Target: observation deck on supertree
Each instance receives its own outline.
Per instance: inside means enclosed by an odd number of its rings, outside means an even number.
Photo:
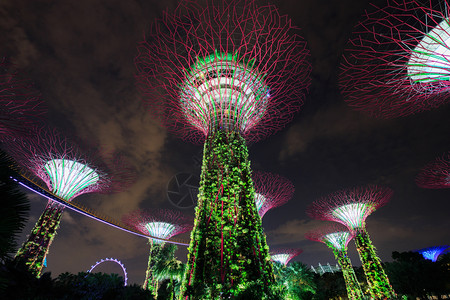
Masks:
[[[341,67],[340,84],[345,101],[357,110],[364,111],[375,117],[390,118],[409,115],[422,111],[432,109],[449,102],[450,84],[450,29],[448,16],[450,11],[447,0],[437,1],[435,6],[428,1],[406,0],[392,0],[383,7],[374,6],[371,12],[367,12],[355,28],[353,35],[349,42]]]
[[[0,141],[2,141],[19,137],[30,136],[32,129],[39,123],[39,119],[44,114],[46,110],[39,93],[35,90],[30,82],[18,78],[17,74],[8,69],[12,66],[5,59],[0,57]]]
[[[450,152],[446,152],[443,156],[439,157],[434,161],[426,165],[422,170],[416,177],[416,183],[419,187],[431,189],[435,189],[450,188]]]
[[[286,16],[281,16],[276,8],[270,5],[259,6],[252,0],[218,2],[208,1],[203,6],[192,1],[182,1],[174,12],[164,14],[162,19],[154,23],[146,41],[141,42],[138,47],[139,53],[135,60],[138,71],[137,78],[138,85],[152,113],[161,119],[165,126],[186,140],[204,143],[204,152],[196,218],[189,248],[187,271],[182,289],[183,295],[187,297],[200,290],[201,285],[207,287],[209,298],[227,298],[237,294],[246,288],[248,282],[258,282],[263,291],[268,292],[274,279],[266,242],[255,203],[253,186],[246,142],[257,141],[282,128],[301,107],[309,81],[310,65],[305,61],[309,54],[304,41]],[[201,298],[207,295],[196,295]]]
[[[277,262],[285,266],[295,257],[299,255],[303,252],[303,250],[298,248],[288,248],[284,249],[277,249],[273,250],[270,252],[272,260]]]
[[[83,194],[96,192],[101,193],[110,193],[122,190],[129,186],[133,180],[133,173],[123,160],[117,156],[112,156],[102,163],[93,151],[89,154],[84,154],[59,133],[53,130],[42,130],[33,138],[16,140],[8,142],[6,149],[17,162],[21,170],[22,176],[32,181],[29,177],[29,173],[43,181],[51,193],[68,202]],[[45,209],[25,242],[16,254],[15,260],[24,262],[33,273],[39,277],[43,268],[43,264],[60,223],[64,206],[54,201],[49,200]]]
[[[320,242],[331,248],[343,274],[349,299],[363,299],[363,293],[355,273],[350,259],[347,252],[348,248],[348,244],[354,237],[352,233],[344,226],[337,223],[336,223],[323,226],[310,231],[305,234],[305,237],[310,240]]]
[[[447,251],[445,250],[450,250],[450,246],[448,245],[442,245],[440,246],[430,247],[414,251],[418,253],[419,253],[426,259],[436,262],[439,256],[444,253]]]
[[[288,202],[292,197],[295,190],[294,186],[291,181],[282,176],[266,172],[254,172],[253,179],[255,191],[255,201],[259,216],[260,216],[262,219],[266,212],[273,208],[278,207]]]
[[[155,297],[157,296],[158,284],[158,280],[153,276],[156,260],[161,251],[164,246],[164,240],[169,239],[174,236],[180,234],[190,231],[193,226],[193,220],[176,211],[164,209],[140,209],[124,216],[123,218],[123,222],[132,228],[144,234],[151,234],[149,235],[162,239],[149,239],[150,249],[147,268],[143,288],[152,292]]]
[[[311,217],[315,219],[338,222],[346,226],[354,236],[356,246],[366,277],[372,297],[376,299],[387,298],[393,298],[395,294],[393,289],[377,255],[365,227],[365,221],[368,216],[389,201],[393,193],[392,189],[379,187],[375,185],[370,185],[365,187],[359,187],[341,190],[319,199],[313,202],[307,209],[307,214]]]

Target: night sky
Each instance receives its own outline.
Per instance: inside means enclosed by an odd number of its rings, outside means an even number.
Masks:
[[[376,184],[392,188],[395,192],[391,202],[367,218],[367,229],[382,261],[390,261],[392,251],[406,251],[450,243],[449,199],[450,189],[432,190],[417,188],[413,179],[423,166],[450,149],[450,105],[416,115],[393,120],[378,120],[351,109],[344,102],[338,88],[339,63],[346,42],[364,10],[370,8],[368,1],[357,0],[303,1],[279,1],[271,1],[299,27],[311,53],[312,83],[302,110],[286,128],[263,141],[249,146],[252,169],[280,174],[290,179],[296,188],[294,196],[286,205],[268,212],[262,221],[270,248],[300,247],[305,251],[295,259],[310,265],[335,263],[332,253],[325,245],[305,239],[303,234],[322,222],[309,219],[304,210],[313,200],[340,189],[357,185]],[[178,1],[120,0],[81,0],[77,1],[21,0],[2,0],[0,4],[0,54],[12,58],[23,76],[33,80],[49,107],[49,124],[92,144],[119,151],[129,158],[138,174],[138,180],[128,191],[112,195],[87,194],[79,197],[78,202],[117,218],[137,208],[176,208],[167,200],[167,184],[175,174],[186,173],[198,176],[202,147],[184,142],[166,130],[145,111],[134,83],[136,46],[153,20],[161,15],[164,9],[173,9]],[[106,257],[116,257],[127,266],[130,283],[143,283],[149,250],[146,239],[131,235],[66,210],[57,236],[50,249],[47,269],[54,277],[65,271],[74,273],[85,271],[96,261]],[[32,209],[28,225],[19,241],[20,245],[45,207],[46,199],[30,194]],[[354,265],[360,265],[354,244],[350,242],[349,251]],[[97,269],[106,272],[119,272],[120,268],[112,265]],[[180,247],[177,258],[186,261],[186,248]],[[182,211],[193,215],[193,207]]]

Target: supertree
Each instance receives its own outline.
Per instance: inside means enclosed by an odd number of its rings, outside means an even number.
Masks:
[[[390,118],[408,115],[440,106],[448,102],[450,87],[450,64],[448,56],[450,49],[450,28],[448,19],[449,11],[448,0],[436,1],[434,6],[431,1],[405,0],[391,0],[383,7],[374,6],[372,12],[366,12],[363,18],[355,28],[353,35],[349,42],[341,67],[340,84],[343,95],[348,104],[358,110],[365,111],[375,117]]]
[[[436,262],[439,256],[448,250],[450,247],[449,245],[442,245],[440,246],[430,247],[414,251],[420,253],[424,258],[430,260],[434,262]]]
[[[82,194],[95,192],[104,193],[117,192],[129,186],[133,179],[133,172],[123,159],[117,156],[111,156],[101,164],[99,157],[93,152],[86,154],[59,133],[53,130],[41,130],[36,137],[23,140],[18,140],[8,143],[6,148],[16,160],[21,169],[21,174],[25,177],[30,177],[29,172],[44,182],[51,193],[63,200],[69,202]],[[45,259],[60,223],[64,206],[54,201],[49,200],[44,211],[32,230],[28,238],[16,254],[15,260],[26,264],[32,273],[40,277]]]
[[[259,216],[260,216],[262,219],[266,212],[273,208],[280,206],[284,204],[292,198],[295,189],[291,181],[279,175],[266,172],[255,172],[252,179],[253,179],[255,192],[255,201]]]
[[[439,157],[434,161],[426,165],[418,175],[416,178],[416,183],[419,187],[433,189],[450,188],[450,152],[446,152],[443,156]]]
[[[348,244],[353,238],[352,232],[349,232],[346,227],[337,223],[330,224],[317,228],[306,233],[305,237],[310,240],[323,243],[331,248],[343,274],[349,299],[363,299],[363,293],[355,273],[350,259],[347,252],[348,248]]]
[[[124,216],[123,219],[124,223],[136,230],[144,234],[148,234],[162,240],[154,239],[149,239],[150,250],[147,268],[143,288],[151,291],[156,298],[157,295],[158,285],[158,281],[154,276],[154,269],[165,242],[163,241],[176,235],[184,233],[191,230],[193,226],[193,220],[176,211],[161,209],[140,209]]]
[[[189,248],[188,263],[183,289],[183,295],[198,298],[207,296],[192,294],[203,289],[213,298],[226,298],[237,294],[248,287],[248,283],[259,284],[264,292],[268,292],[274,280],[268,249],[254,201],[254,191],[246,142],[258,140],[278,130],[293,117],[293,113],[300,109],[309,81],[310,65],[305,61],[309,54],[305,43],[286,16],[280,16],[276,8],[270,5],[258,7],[253,0],[234,0],[230,1],[206,1],[205,6],[183,0],[173,13],[165,13],[162,19],[155,23],[145,42],[140,42],[136,59],[138,85],[152,112],[171,130],[187,140],[204,143],[204,149],[196,218]]]
[[[290,260],[299,255],[303,252],[303,250],[298,248],[287,248],[285,249],[277,249],[273,250],[270,252],[272,260],[277,262],[285,266],[289,263]]]
[[[44,114],[46,110],[39,93],[35,90],[30,82],[23,79],[18,78],[17,73],[10,70],[12,66],[5,58],[0,58],[0,141],[17,138],[19,136],[30,136],[33,127],[38,124],[40,116]]]
[[[368,216],[380,207],[386,204],[394,193],[391,189],[379,187],[375,185],[370,185],[365,187],[357,187],[338,191],[315,201],[308,207],[307,212],[310,217],[321,220],[334,221],[338,222],[346,226],[354,236],[355,243],[360,257],[371,295],[375,299],[394,298],[395,294],[393,289],[377,255],[365,227],[365,221]]]

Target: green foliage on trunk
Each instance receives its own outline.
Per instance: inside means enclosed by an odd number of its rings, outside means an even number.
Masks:
[[[258,288],[264,293],[269,293],[274,280],[272,266],[268,252],[268,248],[254,200],[254,191],[248,154],[245,140],[236,132],[219,131],[208,137],[205,143],[201,179],[194,228],[191,234],[187,266],[182,292],[191,299],[216,299],[232,297],[237,295],[249,285],[258,282]]]
[[[344,278],[348,296],[349,299],[363,299],[363,293],[362,291],[354,270],[350,259],[347,254],[347,250],[340,250],[332,248],[336,259],[341,269]]]
[[[372,298],[377,299],[392,299],[396,297],[395,293],[383,268],[380,260],[376,254],[375,249],[371,242],[368,234],[365,229],[360,229],[354,238],[358,253],[361,260],[364,271]]]
[[[44,261],[49,250],[51,244],[56,235],[56,232],[59,227],[64,207],[64,206],[50,200],[42,214],[32,230],[27,240],[18,251],[14,259],[16,262],[23,263],[28,266],[28,267],[32,273],[39,277],[41,276],[44,265]]]
[[[155,266],[158,260],[163,246],[162,244],[156,243],[150,239],[149,240],[150,249],[149,253],[148,264],[146,272],[145,281],[144,279],[143,289],[150,291],[154,296],[156,299],[158,287],[158,281],[154,276],[154,272]]]

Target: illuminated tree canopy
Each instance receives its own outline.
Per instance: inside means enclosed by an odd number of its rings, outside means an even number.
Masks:
[[[448,250],[450,250],[450,246],[448,245],[441,245],[443,246],[439,246],[424,248],[425,249],[416,250],[416,252],[420,253],[426,259],[436,262],[439,256]]]
[[[333,249],[336,249],[340,251],[346,251],[349,242],[353,239],[354,235],[344,226],[337,223],[329,224],[325,226],[320,227],[310,231],[304,236],[313,241],[321,242]]]
[[[266,172],[255,172],[253,176],[253,180],[255,188],[255,201],[258,212],[261,218],[265,215],[265,213],[271,209],[282,205],[288,202],[292,197],[295,189],[291,181],[282,176]]]
[[[304,251],[301,249],[287,248],[289,249],[277,249],[270,252],[272,260],[280,263],[284,265],[285,266],[295,257],[299,255]]]
[[[341,223],[348,227],[351,230],[356,230],[364,228],[366,218],[373,212],[388,202],[392,196],[393,192],[391,189],[372,185],[341,190],[319,199],[314,202],[308,207],[307,212],[310,217],[321,220],[334,221]]]
[[[100,153],[94,151],[84,152],[60,133],[51,129],[43,129],[38,131],[35,137],[8,142],[5,148],[9,151],[21,167],[24,174],[30,172],[45,182],[48,188],[51,192],[67,201],[71,201],[74,198],[82,194],[95,192],[104,193],[108,193],[117,192],[123,190],[131,185],[135,178],[135,173],[123,158],[117,155],[111,155],[107,157],[101,157]]]
[[[139,209],[128,214],[123,217],[123,222],[132,228],[144,234],[148,234],[162,240],[153,239],[154,242],[161,242],[174,236],[180,234],[190,231],[193,225],[193,220],[176,211],[164,209]]]
[[[253,0],[243,1],[236,1],[209,3],[202,5],[184,0],[172,14],[166,13],[147,36],[147,40],[140,43],[138,47],[139,53],[135,60],[138,71],[137,79],[138,85],[153,113],[160,117],[167,127],[186,139],[194,141],[201,141],[217,127],[237,130],[248,140],[258,140],[278,130],[291,120],[293,114],[300,109],[309,83],[310,66],[306,60],[309,54],[305,42],[298,34],[297,30],[286,16],[280,16],[276,8],[270,5],[258,6]]]
[[[356,27],[347,47],[341,67],[340,84],[345,101],[355,109],[367,112],[374,117],[389,118],[404,116],[431,109],[448,102],[450,89],[450,64],[449,60],[450,44],[449,7],[447,0],[439,1],[434,6],[431,1],[405,0],[388,1],[387,6],[379,7],[374,5],[370,11],[366,13]]]
[[[395,297],[395,293],[392,287],[373,246],[365,227],[365,220],[370,214],[389,201],[393,193],[392,189],[380,187],[375,185],[366,186],[344,189],[321,198],[313,202],[307,209],[307,214],[311,217],[317,219],[337,222],[347,226],[354,238],[358,253],[360,257],[369,288],[370,293],[372,298],[377,299],[391,298]],[[337,257],[341,253],[334,253]]]
[[[450,188],[450,151],[441,156],[434,161],[426,165],[418,175],[416,178],[416,182],[419,187],[433,189]]]
[[[254,0],[210,1],[200,4],[190,1],[182,1],[173,13],[165,12],[162,18],[154,23],[145,40],[138,45],[138,53],[135,62],[138,71],[136,77],[138,86],[151,113],[161,119],[165,126],[185,139],[195,142],[204,142],[204,153],[195,224],[191,236],[186,274],[182,292],[186,296],[200,299],[238,296],[251,282],[256,283],[268,294],[274,278],[265,237],[257,211],[247,147],[248,142],[257,141],[282,128],[300,108],[309,84],[310,65],[306,60],[309,55],[305,42],[287,16],[281,16],[273,5],[258,6]],[[194,294],[202,290],[206,292],[202,295]]]

